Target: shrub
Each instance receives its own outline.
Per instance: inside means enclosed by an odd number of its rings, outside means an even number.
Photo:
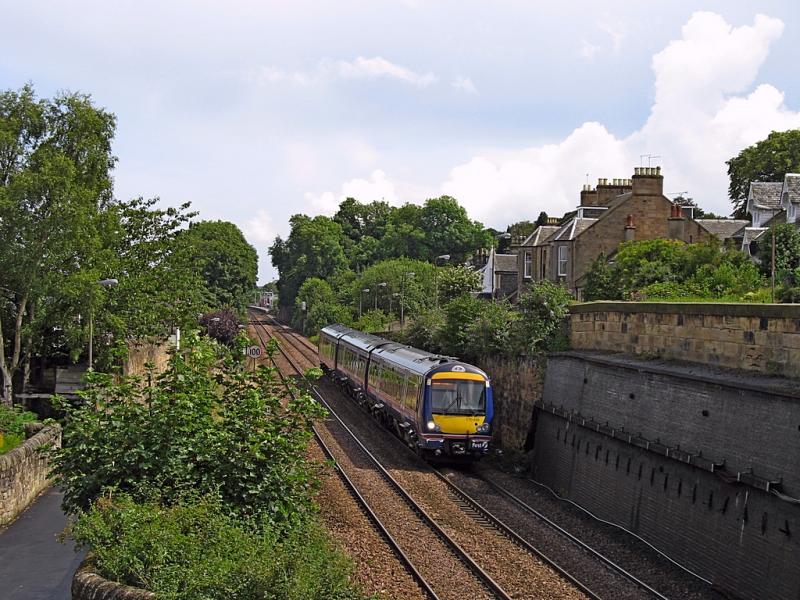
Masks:
[[[239,332],[240,320],[234,311],[230,309],[225,309],[208,313],[201,316],[199,322],[201,326],[205,327],[207,333],[211,338],[216,340],[221,343],[229,346],[233,344]]]
[[[0,403],[0,454],[6,453],[21,444],[25,439],[24,425],[28,422],[32,422],[37,420],[37,414],[23,410],[18,407],[10,407]]]
[[[163,503],[172,504],[188,491],[203,493],[218,492],[233,515],[287,525],[303,518],[311,508],[311,498],[317,482],[317,466],[304,457],[312,420],[325,413],[307,394],[296,393],[296,398],[288,400],[274,369],[260,367],[254,372],[245,370],[242,353],[196,337],[187,336],[183,352],[172,355],[168,371],[145,382],[125,376],[117,381],[105,374],[91,373],[77,403],[60,402],[68,423],[63,434],[64,446],[54,453],[55,476],[64,490],[64,507],[72,513],[86,508],[108,488],[130,494],[136,501],[151,497],[155,489]]]
[[[530,290],[520,296],[518,307],[520,314],[519,319],[515,322],[513,334],[516,353],[534,355],[542,351],[552,351],[559,350],[566,346],[565,336],[561,328],[573,298],[565,287],[548,281],[540,281],[532,284]]]
[[[286,533],[277,531],[268,525],[253,529],[229,515],[218,496],[208,495],[166,507],[152,501],[136,503],[127,495],[115,497],[103,497],[71,526],[69,533],[81,548],[91,548],[97,570],[106,578],[154,592],[161,600],[341,599],[363,598],[349,584],[351,564],[328,540],[322,529],[312,518]]]
[[[438,345],[439,333],[444,324],[444,312],[440,309],[432,309],[422,312],[416,316],[408,326],[405,333],[404,338],[405,343],[418,348],[425,349],[432,352],[438,352],[441,350]]]

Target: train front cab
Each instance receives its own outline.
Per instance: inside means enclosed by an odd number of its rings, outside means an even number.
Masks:
[[[446,364],[428,372],[425,377],[422,408],[422,424],[418,442],[421,449],[427,456],[470,460],[483,456],[489,449],[493,416],[493,396],[490,380],[483,371],[467,364]]]

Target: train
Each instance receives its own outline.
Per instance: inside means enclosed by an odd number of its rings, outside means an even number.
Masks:
[[[493,392],[490,377],[479,368],[450,357],[433,354],[339,324],[322,327],[317,344],[321,369],[350,396],[361,404],[419,455],[432,460],[472,461],[485,455],[490,449],[493,415]]]

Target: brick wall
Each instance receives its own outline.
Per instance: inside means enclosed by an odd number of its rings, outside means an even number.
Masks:
[[[676,303],[594,302],[575,305],[571,308],[570,325],[570,344],[574,349],[611,351],[681,360],[796,378],[800,378],[800,305]]]
[[[532,421],[534,403],[541,398],[543,379],[543,365],[534,360],[523,358],[516,360],[485,358],[479,366],[491,377],[493,387],[495,414],[494,422],[493,443],[508,449],[521,450],[525,447]]]
[[[680,563],[736,598],[766,600],[771,599],[796,600],[800,595],[800,509],[766,493],[723,481],[713,474],[630,446],[546,413],[537,411],[537,424],[534,454],[535,477],[561,494],[589,509],[600,518],[616,523],[636,533]]]
[[[42,490],[48,486],[50,465],[47,456],[40,449],[46,446],[60,446],[61,438],[61,429],[57,426],[43,428],[20,446],[5,454],[0,456],[0,527],[10,523],[29,506]]]
[[[541,400],[535,411],[534,449],[531,460],[535,477],[599,516],[637,533],[667,554],[736,597],[797,599],[800,595],[800,505],[790,500],[800,495],[800,390],[782,380],[616,355],[573,351],[549,357]]]

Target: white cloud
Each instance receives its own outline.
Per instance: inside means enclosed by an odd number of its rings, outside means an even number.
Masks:
[[[592,61],[600,49],[600,47],[591,43],[582,38],[579,53],[584,59]]]
[[[471,95],[477,94],[477,90],[472,80],[468,77],[458,76],[453,80],[452,85],[453,88],[461,92],[466,94]]]
[[[541,209],[557,216],[577,205],[580,187],[589,172],[593,183],[597,177],[628,178],[644,153],[660,155],[665,177],[665,190],[687,190],[702,206],[715,212],[728,213],[726,161],[746,146],[766,137],[771,131],[800,127],[800,113],[785,106],[783,93],[764,83],[747,94],[769,52],[770,43],[782,35],[783,22],[762,15],[756,16],[752,25],[733,27],[719,15],[698,11],[684,25],[681,36],[653,57],[652,66],[655,76],[655,100],[648,118],[641,128],[626,138],[618,138],[599,123],[584,123],[562,141],[551,144],[476,156],[451,170],[441,190],[458,198],[475,217],[492,226],[503,226],[520,219],[535,217]],[[593,55],[587,45],[586,55]]]
[[[367,79],[384,78],[397,80],[417,87],[424,88],[436,82],[438,78],[432,73],[419,73],[407,67],[399,65],[379,56],[368,58],[359,56],[351,61],[327,59],[322,59],[312,71],[287,71],[274,66],[260,66],[247,72],[244,77],[247,82],[263,85],[268,85],[287,82],[292,84],[304,86],[345,79]]]
[[[398,205],[400,201],[395,184],[388,179],[384,171],[378,169],[373,171],[368,179],[356,178],[349,180],[343,184],[339,193],[327,191],[319,194],[308,192],[304,194],[307,204],[319,214],[332,215],[336,212],[341,201],[348,197],[352,197],[364,202],[369,202],[375,200],[383,200],[393,205]]]

